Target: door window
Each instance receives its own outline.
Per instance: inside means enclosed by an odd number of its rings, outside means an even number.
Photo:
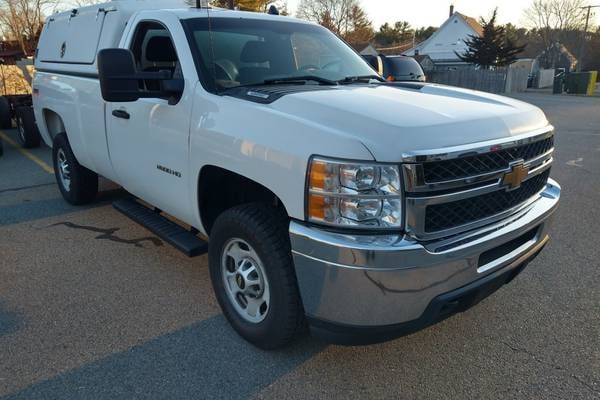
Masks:
[[[144,72],[149,72],[168,71],[172,78],[183,78],[181,67],[173,41],[169,32],[162,24],[152,21],[147,22],[142,22],[138,25],[131,48],[134,58],[137,70]],[[140,83],[140,90],[155,91],[160,90],[160,82],[156,80],[146,80]]]

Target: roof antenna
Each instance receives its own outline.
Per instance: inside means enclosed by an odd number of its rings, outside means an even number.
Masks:
[[[280,15],[280,13],[276,6],[277,5],[272,4],[269,8],[268,13],[270,15]]]
[[[208,34],[209,38],[209,43],[211,54],[211,61],[209,65],[211,66],[212,78],[213,80],[213,84],[216,88],[216,68],[214,48],[213,36],[211,20],[211,7],[207,7]]]

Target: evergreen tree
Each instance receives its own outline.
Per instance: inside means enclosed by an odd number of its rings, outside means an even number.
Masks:
[[[416,29],[415,34],[415,41],[418,43],[422,42],[430,37],[434,33],[440,28],[437,27],[429,26],[427,27],[423,27]]]
[[[375,35],[375,39],[377,43],[383,46],[389,46],[397,44],[406,42],[413,39],[414,31],[411,27],[409,23],[405,21],[398,21],[392,26],[388,23],[383,24]]]
[[[372,24],[368,17],[367,13],[357,3],[351,7],[348,19],[348,28],[346,34],[344,35],[344,39],[351,43],[361,43],[370,41],[374,35]]]
[[[515,38],[508,34],[504,26],[496,25],[497,9],[495,9],[490,19],[486,21],[485,19],[481,18],[481,23],[483,30],[483,36],[473,35],[469,35],[469,39],[463,40],[468,47],[468,50],[462,54],[455,52],[460,59],[466,62],[475,64],[487,69],[493,67],[510,65],[516,60],[516,56],[524,50],[525,45],[520,46],[516,44]]]

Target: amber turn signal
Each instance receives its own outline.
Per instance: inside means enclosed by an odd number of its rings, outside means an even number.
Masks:
[[[310,194],[308,201],[308,213],[311,218],[319,220],[325,220],[325,210],[327,206],[324,196],[314,194]]]
[[[325,183],[327,175],[327,165],[325,162],[316,160],[312,164],[310,170],[309,187],[313,189],[317,189],[324,190],[325,188]]]

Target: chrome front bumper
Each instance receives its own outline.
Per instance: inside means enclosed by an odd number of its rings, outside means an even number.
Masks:
[[[424,314],[430,303],[439,296],[467,286],[492,275],[515,269],[539,252],[548,240],[550,217],[558,205],[561,187],[551,179],[537,200],[520,212],[495,224],[449,239],[432,242],[419,242],[407,236],[385,236],[345,235],[307,226],[293,221],[290,226],[292,250],[298,282],[305,311],[309,319],[342,326],[357,327],[389,326],[417,320]],[[480,256],[485,252],[485,264],[481,265]]]

